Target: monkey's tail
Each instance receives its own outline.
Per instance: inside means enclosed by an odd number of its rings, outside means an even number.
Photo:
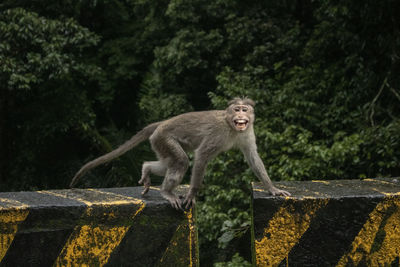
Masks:
[[[156,129],[161,122],[157,122],[149,125],[144,128],[135,135],[130,139],[116,149],[87,163],[76,173],[71,182],[70,185],[71,188],[76,184],[80,177],[81,177],[87,172],[93,168],[112,160],[120,156],[136,146],[140,143],[148,139]]]

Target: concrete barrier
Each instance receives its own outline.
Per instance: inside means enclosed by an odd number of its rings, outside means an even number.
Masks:
[[[399,266],[400,250],[400,179],[365,179],[358,180],[317,181],[301,182],[284,182],[276,183],[278,187],[283,188],[291,192],[293,196],[285,198],[269,196],[262,188],[260,184],[253,184],[253,261],[256,266]]]
[[[141,187],[132,188],[88,189],[57,190],[30,192],[0,193],[0,266],[164,266],[198,266],[197,232],[194,223],[193,211],[181,212],[174,210],[160,195],[156,188],[152,188],[145,198],[140,195]],[[180,187],[181,194],[185,191],[185,187]]]
[[[171,208],[168,202],[162,199],[156,188],[152,188],[145,198],[140,195],[141,187],[127,188],[54,190],[48,191],[5,193],[0,193],[0,266],[199,266],[197,234],[193,211],[182,213]],[[400,266],[400,179],[365,179],[357,180],[291,182],[276,183],[278,187],[286,189],[292,193],[291,197],[274,197],[267,194],[260,184],[253,184],[253,201],[252,205],[253,219],[252,236],[253,264],[260,266]],[[183,185],[179,190],[182,196],[187,188]]]

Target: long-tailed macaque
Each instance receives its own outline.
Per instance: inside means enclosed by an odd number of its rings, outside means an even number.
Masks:
[[[143,162],[142,175],[139,183],[144,185],[143,195],[147,193],[150,187],[150,174],[165,176],[160,191],[162,196],[169,201],[174,208],[182,210],[182,203],[187,208],[195,203],[195,196],[202,184],[205,171],[208,162],[217,155],[234,147],[241,150],[254,173],[262,182],[265,188],[273,195],[291,196],[289,192],[274,187],[257,152],[256,140],[253,128],[255,103],[251,99],[234,98],[226,110],[219,110],[185,113],[164,121],[154,123],[147,126],[118,148],[88,163],[81,168],[72,180],[70,186],[73,187],[81,176],[94,167],[107,162],[123,154],[145,140],[149,138],[151,145],[157,156],[158,161]],[[173,189],[179,185],[189,165],[189,160],[185,151],[194,151],[194,162],[191,177],[189,190],[183,202],[173,193]]]

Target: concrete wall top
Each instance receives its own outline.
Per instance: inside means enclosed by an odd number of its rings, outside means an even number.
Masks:
[[[49,207],[59,206],[60,207],[64,206],[73,207],[73,206],[84,207],[96,205],[131,204],[137,204],[142,203],[148,206],[168,205],[167,201],[161,197],[158,187],[152,187],[146,196],[141,196],[142,187],[124,187],[122,188],[85,189],[72,189],[56,190],[36,191],[14,192],[0,192],[0,210],[8,209]],[[177,189],[179,195],[184,195],[188,187],[189,186],[183,185]]]
[[[291,198],[299,199],[306,198],[328,198],[359,197],[380,197],[391,195],[400,194],[400,178],[375,178],[377,179],[347,180],[323,180],[301,181],[282,181],[273,183],[279,188],[287,190],[292,194]],[[266,193],[261,183],[253,183],[253,195],[254,199],[263,198],[276,198]]]

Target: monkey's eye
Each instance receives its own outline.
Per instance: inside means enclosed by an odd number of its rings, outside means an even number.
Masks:
[[[243,107],[242,110],[243,112],[247,112],[248,110],[248,108],[247,107]]]
[[[240,107],[235,107],[234,110],[235,112],[239,112],[240,111]]]

